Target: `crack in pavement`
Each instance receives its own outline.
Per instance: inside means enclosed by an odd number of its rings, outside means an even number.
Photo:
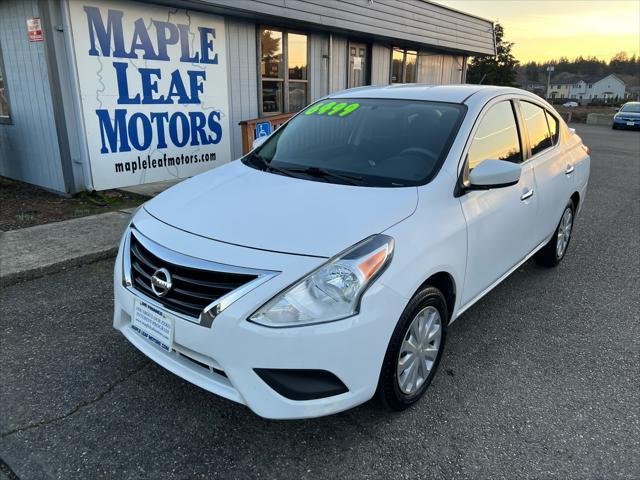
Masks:
[[[18,476],[15,473],[9,466],[1,457],[0,460],[0,473],[5,476],[7,480],[20,480]]]
[[[123,383],[152,363],[148,361],[143,365],[124,376],[113,383],[105,390],[92,399],[81,402],[69,411],[53,418],[40,420],[39,422],[31,423],[24,426],[15,428],[6,432],[0,433],[0,440],[16,433],[19,433],[37,428],[63,420],[73,415],[85,407],[95,404],[101,400],[117,386]]]

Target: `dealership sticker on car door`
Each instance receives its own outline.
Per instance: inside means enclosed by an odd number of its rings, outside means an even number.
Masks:
[[[173,338],[174,316],[163,310],[140,300],[135,300],[135,305],[133,318],[131,328],[140,335],[159,347],[167,351],[171,351]]]

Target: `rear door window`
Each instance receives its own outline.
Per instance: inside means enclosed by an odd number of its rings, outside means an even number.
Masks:
[[[547,121],[545,109],[529,102],[521,101],[520,103],[524,120],[528,133],[531,151],[532,156],[537,154],[553,146],[553,142]]]

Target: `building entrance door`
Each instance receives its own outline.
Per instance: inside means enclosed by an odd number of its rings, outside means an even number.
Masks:
[[[348,83],[348,88],[363,86],[367,84],[367,45],[363,43],[349,42],[349,60]]]

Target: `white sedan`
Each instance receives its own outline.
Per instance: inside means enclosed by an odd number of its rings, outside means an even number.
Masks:
[[[115,268],[115,328],[151,359],[181,377],[209,391],[248,406],[259,415],[271,418],[300,418],[327,415],[359,405],[376,395],[389,409],[402,410],[419,400],[432,380],[444,351],[448,325],[532,256],[544,266],[558,266],[568,251],[575,217],[584,201],[590,168],[589,151],[549,104],[526,91],[510,88],[465,85],[457,86],[396,85],[347,90],[323,99],[299,113],[241,159],[185,181],[146,203],[135,215],[122,240]]]

